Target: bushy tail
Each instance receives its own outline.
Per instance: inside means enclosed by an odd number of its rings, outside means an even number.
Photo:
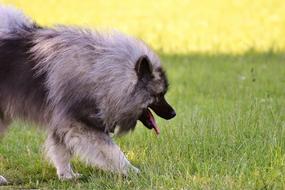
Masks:
[[[24,14],[22,11],[15,8],[11,6],[4,5],[0,5],[0,32],[7,32],[16,31],[20,31],[24,29],[31,28],[35,25],[34,24],[30,18],[24,15]]]

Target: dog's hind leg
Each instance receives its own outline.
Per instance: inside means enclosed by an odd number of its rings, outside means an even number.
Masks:
[[[3,111],[2,113],[0,109],[0,138],[4,136],[4,133],[8,127],[10,123],[9,121],[11,120],[9,120],[4,118],[4,116]],[[8,182],[4,177],[0,175],[0,186],[2,185],[6,185]]]
[[[45,143],[45,150],[48,157],[55,167],[56,168],[59,179],[63,180],[67,180],[79,177],[80,175],[81,174],[74,173],[71,166],[70,161],[72,154],[71,152],[61,140],[59,136],[58,136],[53,132],[49,134],[47,139]]]
[[[10,119],[5,117],[3,112],[1,111],[1,107],[0,109],[0,136],[1,138],[4,134],[4,133],[8,127],[10,123]]]
[[[75,154],[88,163],[101,169],[123,174],[126,175],[130,172],[139,173],[139,169],[132,166],[118,146],[114,143],[109,135],[100,131],[88,130],[72,129],[69,134],[65,136],[65,143],[73,150]]]
[[[7,127],[6,124],[5,126],[3,122],[0,118],[0,135],[2,136],[4,132]],[[4,177],[0,175],[0,186],[3,185],[7,184],[8,182],[7,181]]]

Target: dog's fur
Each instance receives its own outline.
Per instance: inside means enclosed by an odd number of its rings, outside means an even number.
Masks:
[[[116,130],[120,134],[133,130],[144,109],[150,107],[159,115],[167,119],[172,118],[175,114],[174,110],[167,104],[163,97],[167,90],[167,80],[158,57],[146,44],[139,40],[116,32],[102,33],[81,28],[59,26],[51,28],[46,28],[39,26],[33,22],[20,11],[10,7],[0,7],[0,132],[4,132],[14,118],[19,118],[26,121],[33,122],[46,128],[48,132],[48,137],[45,144],[47,154],[56,168],[59,178],[68,179],[78,176],[72,170],[69,161],[74,153],[85,161],[102,169],[127,174],[130,169],[138,173],[138,169],[132,166],[119,148],[108,135]]]

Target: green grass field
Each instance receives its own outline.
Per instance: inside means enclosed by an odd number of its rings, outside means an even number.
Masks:
[[[170,89],[167,98],[177,110],[177,117],[170,121],[157,119],[162,132],[158,138],[154,133],[139,125],[134,133],[115,140],[126,154],[129,160],[142,171],[141,175],[124,178],[118,175],[108,173],[86,166],[75,159],[73,163],[77,172],[83,173],[83,178],[77,181],[63,182],[58,180],[54,169],[44,158],[41,147],[45,137],[44,133],[21,122],[15,122],[0,144],[0,174],[5,176],[11,183],[7,188],[76,189],[219,189],[285,189],[285,1],[279,0],[205,1],[207,0],[179,1],[162,0],[154,1],[101,1],[72,1],[0,0],[2,2],[20,7],[42,25],[63,24],[78,25],[106,29],[115,28],[129,34],[140,37],[151,45],[161,56],[170,79]]]

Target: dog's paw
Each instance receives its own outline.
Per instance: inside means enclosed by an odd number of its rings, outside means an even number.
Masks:
[[[0,175],[0,185],[4,185],[8,184],[8,182],[4,177]]]
[[[131,174],[139,174],[140,172],[141,171],[137,168],[131,165],[128,170],[128,173]]]
[[[59,175],[59,179],[63,181],[66,181],[80,178],[81,176],[82,178],[82,174],[71,172],[67,172],[69,173],[63,173]]]

